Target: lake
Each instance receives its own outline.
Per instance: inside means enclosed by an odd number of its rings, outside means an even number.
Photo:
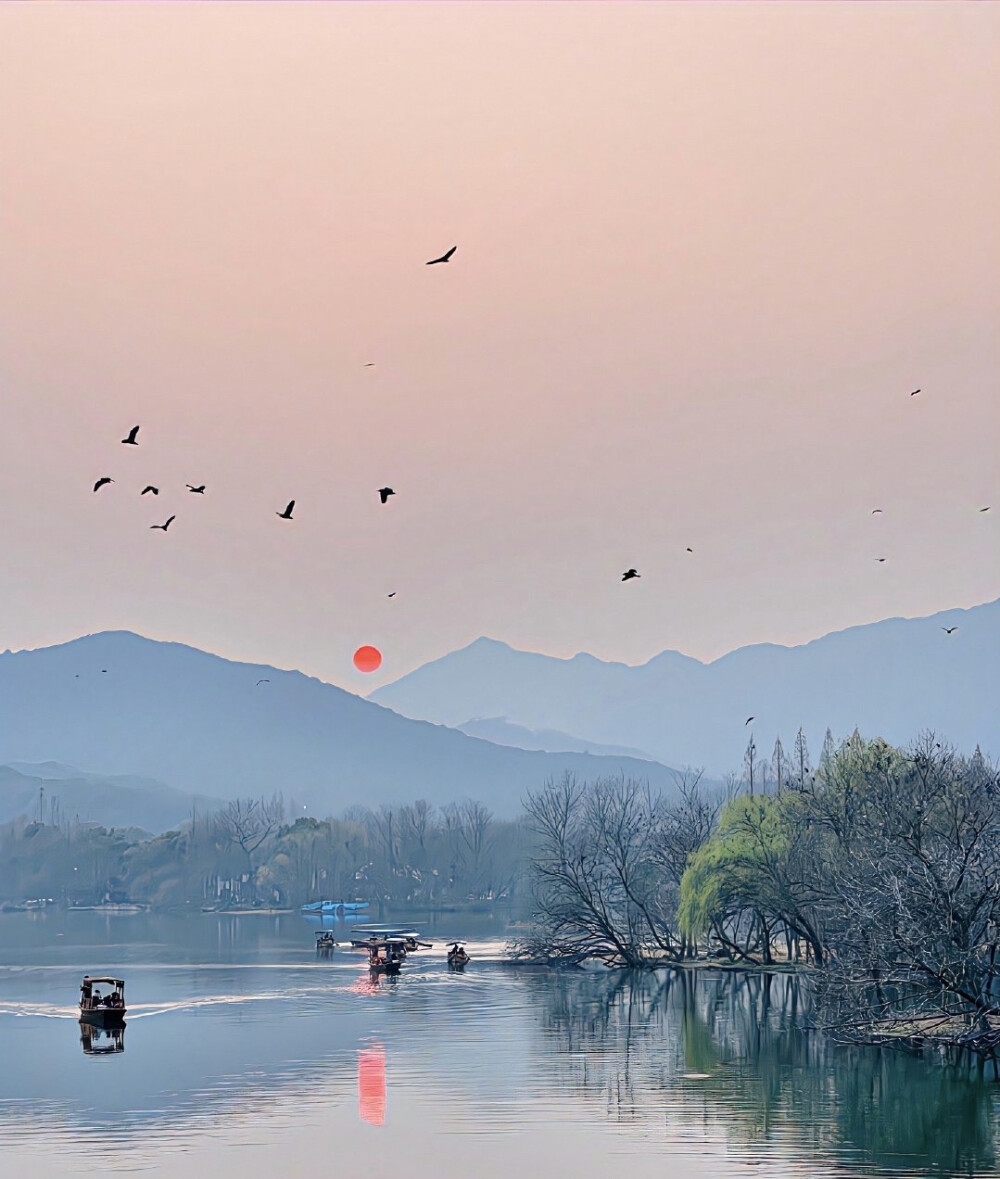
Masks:
[[[344,949],[318,959],[312,945],[318,923],[298,915],[111,915],[48,910],[37,914],[0,914],[0,1155],[3,1175],[72,1176],[104,1171],[180,1176],[361,1174],[424,1177],[460,1167],[486,1179],[535,1175],[650,1177],[776,1175],[997,1175],[1000,1085],[970,1070],[901,1053],[839,1046],[802,1027],[803,990],[789,977],[710,972],[562,972],[517,968],[503,962],[503,929],[482,918],[439,918],[422,926],[436,947],[409,957],[398,980],[371,981],[362,956]],[[120,1049],[105,1036],[83,1043],[75,1012],[79,982],[85,972],[125,976],[129,1014]],[[453,935],[468,937],[473,961],[463,974],[447,971],[442,940]]]

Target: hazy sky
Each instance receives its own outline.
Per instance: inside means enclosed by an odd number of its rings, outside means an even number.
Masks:
[[[483,634],[562,656],[581,650],[634,663],[670,646],[704,659],[756,640],[795,643],[850,624],[977,603],[1000,595],[1000,9],[997,5],[523,4],[0,5],[0,649],[42,645],[105,628],[125,628],[311,672],[362,691]],[[349,663],[361,642],[384,649],[383,675],[364,678]],[[457,243],[451,264],[427,269],[423,262]],[[387,482],[398,494],[382,508],[375,490]],[[117,442],[140,422],[140,447]],[[620,572],[634,564],[643,577],[622,586]],[[275,516],[294,496],[294,522]],[[176,512],[169,533],[149,530]],[[92,495],[98,475],[117,482]]]

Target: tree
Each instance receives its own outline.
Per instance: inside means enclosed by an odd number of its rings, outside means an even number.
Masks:
[[[801,726],[797,733],[794,748],[793,759],[797,776],[797,788],[801,791],[806,790],[806,782],[811,770],[808,746],[804,731]]]
[[[681,946],[669,927],[672,916],[671,892],[663,878],[660,831],[662,800],[641,783],[625,778],[602,779],[584,784],[568,773],[558,783],[550,780],[542,790],[525,798],[528,821],[539,845],[530,863],[536,908],[534,929],[517,947],[521,953],[576,963],[588,957],[632,967],[645,964],[653,956],[678,956]]]
[[[278,794],[269,799],[261,798],[246,798],[233,800],[216,815],[216,828],[224,842],[240,848],[245,857],[252,891],[254,886],[255,868],[254,856],[271,836],[279,829],[284,817],[284,803]]]
[[[771,772],[776,784],[776,792],[781,794],[787,775],[787,763],[779,734],[776,739],[771,761]]]

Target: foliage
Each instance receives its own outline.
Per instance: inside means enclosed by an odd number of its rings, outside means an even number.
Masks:
[[[427,908],[515,901],[527,835],[523,822],[498,821],[483,804],[469,799],[438,811],[421,800],[407,806],[371,810],[357,806],[342,818],[284,820],[281,798],[236,799],[214,815],[195,816],[179,830],[151,837],[147,833],[107,829],[77,822],[56,824],[13,822],[0,829],[0,898],[9,902],[45,896],[75,904],[127,901],[156,905],[293,906],[316,899],[364,900],[376,907],[407,905]]]

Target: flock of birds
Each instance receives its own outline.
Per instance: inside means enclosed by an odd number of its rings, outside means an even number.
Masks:
[[[122,445],[139,446],[138,435],[141,427],[137,424],[129,432],[126,438],[121,439]],[[274,512],[280,519],[292,521],[296,501],[292,498],[283,510]],[[93,492],[96,493],[106,486],[116,482],[111,476],[102,476],[93,484]],[[383,505],[388,502],[389,497],[396,494],[393,488],[386,486],[376,490]],[[185,487],[190,494],[204,495],[207,488],[206,484],[195,485],[188,483]],[[166,532],[176,518],[176,514],[171,514],[163,524],[153,524],[148,527]],[[160,487],[147,483],[140,492],[140,496],[151,494],[155,496],[160,495]]]
[[[292,521],[296,500],[290,499],[283,510],[274,512],[277,517],[286,521]],[[458,246],[453,246],[443,254],[428,261],[427,266],[449,263]],[[121,441],[123,445],[138,446],[139,425],[135,425]],[[382,505],[387,504],[389,497],[397,494],[392,487],[386,486],[376,489]],[[176,514],[172,514],[161,524],[150,524],[151,529],[166,532],[177,518]],[[116,481],[109,476],[101,476],[93,485],[94,494]],[[621,574],[621,583],[641,578],[639,571],[631,566]],[[206,484],[195,485],[189,483],[185,486],[189,494],[204,495],[206,491]],[[148,483],[139,494],[159,496],[160,488]],[[940,627],[949,636],[958,630],[958,626]],[[872,516],[885,514],[880,506],[871,510]],[[922,392],[919,387],[910,392],[909,397],[915,397]],[[992,508],[988,505],[979,508],[979,513],[988,513]],[[888,559],[884,556],[874,558],[877,563],[884,564]],[[684,550],[691,555],[695,550],[689,546]],[[387,595],[390,599],[396,597],[396,590]],[[367,362],[364,367],[374,367],[375,362]],[[756,718],[751,717],[746,721],[747,725]]]
[[[426,265],[448,264],[458,247],[453,246],[443,254],[428,261]],[[296,501],[292,498],[283,509],[274,513],[282,520],[292,521]],[[121,441],[122,445],[138,446],[139,425],[135,425]],[[385,505],[390,497],[396,494],[393,488],[386,486],[377,489],[381,504]],[[93,492],[97,493],[104,487],[115,482],[111,476],[102,476],[94,483]],[[163,524],[152,524],[149,528],[166,532],[177,517],[173,513]],[[192,494],[204,495],[206,491],[206,484],[196,485],[186,484],[187,491]],[[140,493],[141,497],[148,494],[159,495],[160,488],[148,483]],[[363,367],[374,367],[374,362],[368,362]],[[395,591],[387,596],[395,597]]]
[[[642,577],[636,568],[629,568],[622,573],[620,581],[625,582]],[[949,636],[958,630],[958,625],[950,627],[940,627]],[[871,516],[884,514],[882,507],[877,507],[871,510]],[[989,504],[978,509],[979,513],[987,513],[992,509]],[[881,556],[875,558],[876,563],[882,564],[887,562],[887,557]],[[921,393],[921,387],[910,392],[909,397],[915,397]],[[684,550],[688,553],[695,552],[690,546]],[[748,724],[756,718],[750,717],[744,724]]]

